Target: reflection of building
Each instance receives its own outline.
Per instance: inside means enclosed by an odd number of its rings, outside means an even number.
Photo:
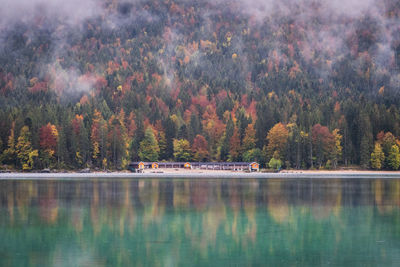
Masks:
[[[128,166],[128,170],[135,172],[138,170],[148,169],[152,168],[153,169],[161,168],[172,169],[178,169],[182,168],[187,169],[214,170],[221,170],[244,171],[246,170],[251,171],[259,171],[259,164],[256,162],[196,162],[158,162],[160,163],[154,162],[131,162]]]

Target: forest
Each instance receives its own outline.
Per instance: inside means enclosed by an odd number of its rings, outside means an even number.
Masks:
[[[45,168],[71,170],[86,168],[113,170],[125,169],[130,161],[257,161],[264,167],[294,169],[333,169],[346,166],[354,166],[364,169],[398,170],[400,165],[400,2],[395,0],[344,1],[304,0],[263,1],[259,0],[152,0],[109,0],[53,1],[49,4],[42,0],[18,0],[9,4],[9,9],[0,11],[0,169],[37,170]]]

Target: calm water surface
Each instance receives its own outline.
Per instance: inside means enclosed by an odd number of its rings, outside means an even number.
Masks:
[[[340,179],[336,180],[298,179],[239,180],[221,179],[217,180],[143,179],[112,179],[114,180],[60,181],[0,181],[0,266],[260,266],[399,266],[400,258],[400,179]]]

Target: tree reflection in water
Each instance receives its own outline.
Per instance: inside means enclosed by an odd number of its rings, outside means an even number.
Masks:
[[[135,180],[118,180],[60,181],[0,181],[0,239],[0,265],[128,265],[142,266],[189,265],[255,265],[260,264],[283,265],[351,265],[355,262],[370,264],[393,264],[399,260],[400,236],[400,180],[366,179],[328,179],[324,180],[308,179],[278,179],[260,180],[238,179],[202,180],[176,179],[143,179]]]

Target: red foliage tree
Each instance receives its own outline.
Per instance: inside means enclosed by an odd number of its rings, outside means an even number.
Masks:
[[[48,90],[48,86],[47,82],[37,82],[36,84],[31,87],[29,87],[29,91],[32,93],[33,93],[42,92],[40,91],[46,92]]]
[[[208,143],[205,138],[201,135],[196,135],[196,137],[194,139],[192,147],[192,151],[194,156],[194,160],[197,161],[202,161],[208,158],[209,153],[208,152]]]
[[[135,121],[136,117],[134,113],[132,112],[131,111],[127,120],[127,126],[128,136],[129,138],[133,138],[135,132],[137,128]]]
[[[51,124],[52,123],[48,123],[48,124],[43,126],[39,129],[40,143],[41,148],[49,153],[51,157],[55,152],[57,146],[58,138],[58,132],[56,126]]]
[[[72,126],[73,130],[76,135],[79,135],[81,129],[81,125],[83,122],[83,116],[81,115],[76,114],[75,118],[72,121]]]
[[[230,140],[230,161],[238,161],[240,157],[241,152],[240,137],[238,130],[235,127],[234,132]]]
[[[322,126],[319,124],[317,124],[313,126],[312,131],[312,140],[316,154],[317,160],[317,162],[321,168],[323,161],[329,159],[329,154],[333,151],[335,144],[335,139],[333,135],[326,126]]]

